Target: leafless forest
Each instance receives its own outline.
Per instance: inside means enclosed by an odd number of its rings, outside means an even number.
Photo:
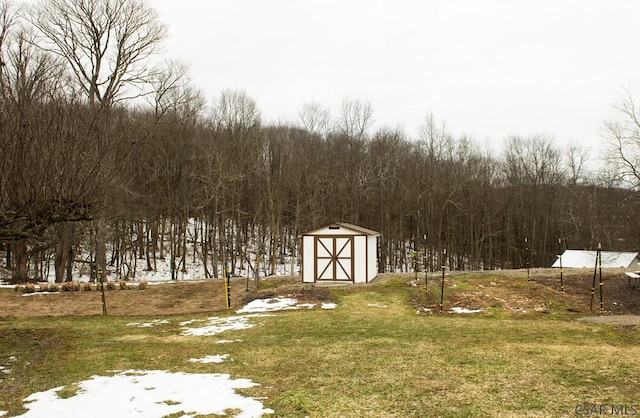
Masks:
[[[285,255],[295,259],[299,251],[298,234],[338,220],[380,231],[380,270],[411,270],[415,250],[428,269],[439,269],[444,261],[451,269],[482,269],[548,266],[562,248],[594,248],[600,243],[608,250],[639,250],[640,210],[636,189],[640,126],[630,93],[617,105],[619,120],[604,122],[602,149],[591,150],[592,160],[580,145],[560,149],[551,136],[526,134],[505,139],[503,152],[497,156],[468,137],[453,137],[442,123],[427,115],[419,136],[410,137],[398,128],[373,128],[376,110],[365,100],[346,98],[334,114],[320,103],[303,103],[295,123],[264,124],[257,104],[245,91],[225,90],[209,101],[190,80],[187,67],[157,52],[167,32],[154,11],[140,0],[46,0],[31,8],[0,0],[0,260],[17,281],[39,279],[51,265],[58,281],[70,280],[73,264],[86,263],[96,271],[115,270],[125,279],[135,263],[153,271],[157,259],[170,259],[174,271],[185,268],[187,256],[205,264],[207,277],[220,277],[220,266],[262,265],[272,272]]]

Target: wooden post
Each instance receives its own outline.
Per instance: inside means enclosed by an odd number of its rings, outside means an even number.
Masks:
[[[604,315],[603,291],[603,284],[604,286],[602,275],[602,259],[601,250],[599,247],[598,253],[599,275],[599,279],[600,301],[600,315]]]
[[[108,315],[107,311],[106,298],[105,290],[104,275],[104,270],[100,269],[99,268],[97,272],[99,279],[99,284],[101,289],[101,293],[102,305],[103,316],[107,316]]]
[[[230,273],[225,263],[223,280],[224,284],[225,293],[226,297],[227,307],[229,309],[231,308],[231,304],[230,285]]]
[[[424,255],[423,259],[423,263],[425,276],[425,293],[427,292],[428,286],[428,279],[427,256],[426,249]]]
[[[595,296],[595,291],[596,279],[597,275],[600,256],[601,246],[599,242],[598,247],[596,254],[596,257],[592,285],[591,292],[590,311],[594,310],[593,309],[593,304]]]
[[[527,281],[530,281],[530,260],[529,255],[530,251],[528,242],[528,238],[524,238],[525,248],[525,261],[527,273]]]
[[[441,314],[443,310],[444,294],[444,284],[445,280],[446,260],[446,256],[447,252],[445,247],[443,254],[442,265],[441,267],[442,271],[441,290],[440,311]]]
[[[561,293],[565,294],[564,293],[563,276],[562,256],[563,254],[562,242],[562,239],[559,239],[559,254],[560,274],[560,285]]]

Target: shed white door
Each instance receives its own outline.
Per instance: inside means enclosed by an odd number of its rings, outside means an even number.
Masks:
[[[354,273],[354,236],[315,236],[315,276],[316,280],[334,280],[353,281]]]

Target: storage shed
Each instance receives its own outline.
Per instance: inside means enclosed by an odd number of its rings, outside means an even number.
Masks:
[[[346,223],[335,223],[306,232],[302,234],[302,278],[304,283],[327,282],[340,282],[367,283],[374,279],[377,273],[377,241],[379,233],[362,227]]]

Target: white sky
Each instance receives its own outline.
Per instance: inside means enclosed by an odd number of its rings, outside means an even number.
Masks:
[[[480,142],[502,143],[507,136],[545,134],[554,136],[558,144],[577,142],[595,146],[604,120],[612,118],[612,106],[627,88],[640,95],[640,56],[637,52],[639,1],[630,0],[547,0],[525,1],[503,0],[214,0],[149,0],[170,28],[166,55],[189,64],[195,85],[210,99],[226,88],[245,90],[256,101],[266,122],[295,121],[300,104],[316,100],[336,113],[344,97],[371,101],[377,126],[402,126],[410,137],[415,137],[426,116],[432,112],[437,121],[446,121],[448,129],[456,135],[469,134]]]

